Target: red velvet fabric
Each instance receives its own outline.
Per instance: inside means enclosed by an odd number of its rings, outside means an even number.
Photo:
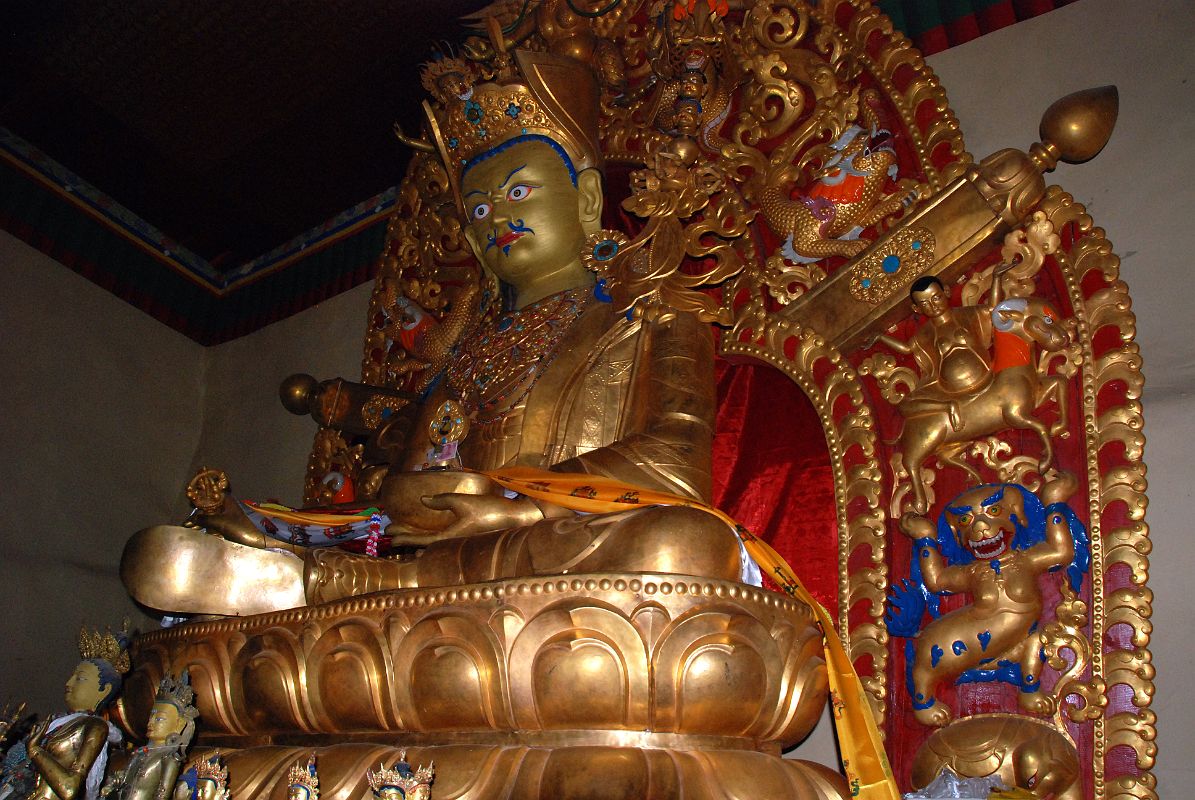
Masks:
[[[745,363],[733,364],[719,360],[717,371],[718,409],[713,454],[714,483],[713,503],[770,544],[788,561],[807,588],[834,616],[838,608],[838,531],[831,466],[825,437],[815,409],[796,383],[772,366]]]

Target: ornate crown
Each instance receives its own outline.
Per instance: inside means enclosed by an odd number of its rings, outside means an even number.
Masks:
[[[166,739],[168,744],[185,746],[189,745],[195,731],[195,723],[199,715],[198,710],[194,704],[195,693],[189,682],[189,671],[184,669],[176,681],[169,673],[161,680],[154,701],[170,703],[177,709],[184,724],[183,730]]]
[[[421,788],[429,792],[431,784],[434,778],[434,761],[425,767],[421,766],[413,772],[406,760],[406,750],[399,752],[399,757],[392,768],[386,769],[383,761],[380,765],[380,770],[376,772],[367,770],[366,777],[371,790],[377,795],[384,787],[395,787],[401,789],[405,796],[409,796],[414,790]]]
[[[194,766],[196,773],[196,780],[209,780],[215,783],[217,790],[217,796],[225,800],[229,800],[229,791],[227,786],[228,770],[218,753],[209,758],[199,760]]]
[[[460,188],[461,173],[473,158],[519,136],[540,134],[559,144],[568,155],[576,171],[601,166],[602,158],[597,132],[598,126],[599,92],[597,81],[588,66],[572,58],[545,53],[520,50],[514,52],[515,74],[497,81],[477,84],[466,98],[449,97],[439,104],[423,101],[433,139],[444,162],[459,210],[464,209]]]
[[[161,680],[155,697],[155,702],[168,702],[178,708],[180,712],[185,714],[187,709],[194,709],[193,703],[195,695],[193,688],[189,685],[189,671],[184,669],[177,680],[168,674]]]
[[[88,630],[86,626],[81,627],[78,640],[80,657],[85,660],[100,659],[107,661],[117,672],[122,674],[128,671],[131,665],[127,650],[129,621],[126,617],[119,634],[113,634],[110,627],[103,634],[97,629]]]
[[[450,96],[444,93],[440,80],[446,76],[458,76],[465,83],[471,85],[474,81],[474,72],[468,62],[461,58],[437,54],[433,60],[422,65],[421,70],[421,81],[423,88],[439,102],[443,103],[451,100]],[[457,98],[462,100],[468,98]]]
[[[319,796],[319,783],[316,765],[316,756],[312,752],[305,767],[301,761],[290,767],[287,779],[288,787],[301,786],[307,791],[309,800],[316,800]]]

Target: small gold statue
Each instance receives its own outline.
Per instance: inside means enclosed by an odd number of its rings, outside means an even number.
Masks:
[[[383,762],[377,772],[367,771],[366,778],[375,798],[379,800],[431,800],[431,785],[434,779],[434,764],[419,767],[413,771],[406,760],[406,751],[402,750],[394,766],[387,770]]]
[[[188,772],[195,770],[195,788],[191,800],[228,800],[228,769],[220,756],[220,752],[215,755],[198,762]],[[179,786],[185,786],[184,782]]]
[[[168,675],[162,679],[149,718],[146,730],[147,744],[134,751],[125,769],[111,775],[101,791],[101,797],[110,797],[116,800],[165,800],[174,790],[186,749],[194,733],[198,711],[193,704],[194,692],[190,685],[188,672],[184,670],[177,681]]]
[[[37,724],[27,739],[27,760],[33,771],[33,786],[24,795],[23,800],[73,800],[77,798],[97,800],[107,762],[107,747],[120,741],[120,731],[96,714],[114,699],[122,684],[122,676],[128,669],[127,622],[119,634],[81,629],[79,637],[79,651],[82,659],[65,685],[65,701],[69,713]]]
[[[300,762],[291,767],[288,773],[288,800],[319,800],[319,782],[316,765],[316,757],[313,752],[309,757],[305,766]]]

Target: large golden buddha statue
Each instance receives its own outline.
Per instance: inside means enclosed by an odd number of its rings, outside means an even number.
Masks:
[[[378,433],[378,439],[406,437],[390,449],[390,464],[377,496],[394,543],[421,547],[418,557],[378,560],[339,551],[281,545],[304,554],[306,595],[309,603],[384,589],[454,585],[522,576],[593,572],[669,572],[736,581],[742,569],[735,533],[715,517],[693,508],[659,507],[580,516],[557,502],[510,493],[481,472],[515,466],[597,476],[698,501],[709,498],[713,410],[713,349],[710,329],[683,311],[652,320],[632,319],[596,296],[595,278],[582,256],[618,246],[600,233],[603,190],[596,130],[597,85],[585,65],[563,57],[518,50],[506,66],[506,78],[469,87],[430,116],[465,222],[464,235],[482,267],[499,280],[509,303],[494,314],[483,305],[499,299],[464,295],[460,302],[480,303],[476,323],[456,344],[442,379]],[[127,550],[122,572],[134,597],[152,607],[173,611],[233,614],[294,606],[296,572],[287,553],[248,553],[242,544],[276,547],[219,487],[196,504],[211,511],[196,520],[210,534],[164,526],[140,533]],[[282,578],[249,601],[237,582],[214,582],[203,568],[181,576],[161,567],[183,549],[195,554],[188,562],[235,566],[239,558],[258,567],[269,560],[280,565]],[[457,415],[465,434],[428,438],[446,415]]]
[[[825,768],[777,757],[811,731],[827,701],[821,631],[808,604],[739,583],[749,565],[734,529],[699,506],[710,494],[714,355],[710,327],[682,309],[633,314],[606,294],[590,267],[615,255],[628,237],[602,230],[603,182],[597,134],[598,87],[587,65],[551,52],[505,51],[499,42],[489,80],[474,82],[464,62],[437,66],[439,104],[429,109],[429,129],[446,172],[448,196],[465,221],[460,232],[482,267],[435,320],[408,298],[394,304],[395,336],[425,369],[402,393],[356,384],[299,379],[283,387],[288,408],[331,410],[339,420],[363,417],[376,397],[391,405],[364,448],[387,462],[353,505],[297,511],[234,501],[222,474],[204,470],[188,489],[197,510],[190,527],[160,526],[137,533],[126,547],[121,573],[133,597],[152,608],[238,617],[191,623],[142,638],[125,715],[136,720],[149,697],[136,689],[166,670],[191,669],[205,726],[199,743],[220,747],[247,797],[269,789],[275,769],[314,747],[330,780],[350,780],[364,764],[391,763],[399,746],[436,765],[437,791],[453,797],[595,797],[706,795],[718,786],[725,796],[839,797],[842,779]],[[383,528],[399,553],[383,557],[317,546],[366,532],[372,551]]]

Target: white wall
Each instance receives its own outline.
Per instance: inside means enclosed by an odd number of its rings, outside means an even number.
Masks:
[[[181,486],[199,439],[204,349],[6,233],[0,234],[0,525],[0,701],[22,697],[41,713],[62,710],[62,686],[77,662],[76,637],[80,623],[118,625],[123,616],[145,624],[116,577],[122,544],[143,520],[177,518],[185,509]]]
[[[1156,772],[1162,797],[1181,797],[1195,782],[1195,708],[1184,682],[1195,656],[1195,643],[1184,590],[1195,573],[1195,538],[1185,525],[1192,506],[1191,474],[1195,449],[1195,428],[1190,411],[1195,382],[1195,295],[1190,276],[1190,235],[1195,199],[1195,51],[1190,38],[1195,26],[1195,5],[1182,0],[1084,0],[929,58],[961,123],[969,150],[978,158],[1004,146],[1026,147],[1035,141],[1041,112],[1056,98],[1075,90],[1115,83],[1120,91],[1120,117],[1109,145],[1093,161],[1082,165],[1061,165],[1050,178],[1087,207],[1122,259],[1121,277],[1130,285],[1147,382],[1145,409],[1150,507],[1147,515],[1153,546],[1150,584],[1155,594],[1152,650],[1156,667],[1159,758]]]
[[[301,371],[322,380],[337,377],[360,380],[363,338],[371,284],[365,284],[242,338],[209,349],[204,423],[194,465],[222,468],[228,473],[233,490],[239,497],[275,499],[292,505],[301,503],[307,458],[317,426],[310,416],[299,417],[284,410],[277,391],[282,379]]]

